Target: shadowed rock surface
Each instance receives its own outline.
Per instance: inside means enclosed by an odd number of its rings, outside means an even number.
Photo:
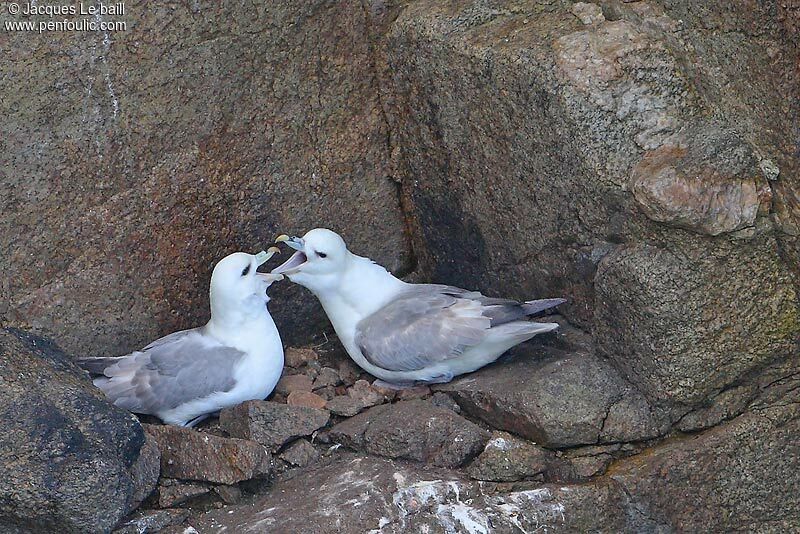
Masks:
[[[47,340],[13,329],[1,329],[0,334],[0,461],[0,532],[88,532],[109,531],[153,490],[158,477],[158,450],[146,444],[144,432],[134,416],[109,404],[81,370],[57,347]]]
[[[266,248],[280,232],[301,233],[315,226],[335,227],[354,248],[395,270],[406,268],[410,257],[395,183],[389,176],[386,125],[378,99],[367,38],[365,12],[358,3],[334,4],[313,0],[271,6],[196,4],[129,6],[124,17],[106,17],[127,22],[126,32],[4,32],[0,50],[6,58],[0,88],[7,97],[0,104],[0,177],[4,192],[0,200],[0,270],[6,274],[0,287],[0,300],[8,304],[0,313],[53,335],[69,352],[108,357],[134,350],[164,334],[208,320],[208,284],[214,262],[237,249],[255,252]],[[271,292],[278,299],[294,302],[275,317],[286,338],[310,339],[309,332],[325,323],[321,311],[308,292],[285,283]],[[0,23],[17,20],[3,9]],[[46,15],[30,17],[34,22],[50,20]]]

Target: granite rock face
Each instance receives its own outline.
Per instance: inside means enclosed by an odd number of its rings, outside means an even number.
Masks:
[[[246,506],[233,506],[190,521],[201,531],[308,530],[323,532],[510,532],[546,530],[556,532],[790,531],[798,525],[797,397],[800,368],[800,160],[797,156],[800,9],[792,2],[641,0],[484,2],[476,0],[336,3],[306,0],[253,6],[188,3],[128,7],[126,32],[3,33],[0,115],[0,323],[46,332],[76,356],[114,355],[207,319],[207,286],[214,261],[235,249],[262,250],[279,231],[293,234],[324,225],[340,231],[353,250],[417,281],[447,283],[517,299],[565,296],[561,331],[514,350],[516,356],[442,386],[396,392],[374,387],[352,361],[333,358],[330,345],[286,353],[289,378],[271,402],[252,402],[223,412],[220,432],[245,440],[175,429],[171,452],[206,450],[212,461],[184,463],[202,479],[232,450],[212,444],[247,443],[240,487],[162,479],[163,505],[173,506],[207,490],[230,505],[250,490],[267,492]],[[1,446],[0,531],[107,531],[152,491],[159,468],[158,450],[132,418],[110,407],[67,359],[23,334],[0,333],[0,391],[8,437]],[[286,342],[308,341],[328,326],[319,307],[305,289],[276,283],[270,306]],[[275,487],[264,489],[256,464],[265,447],[280,457]],[[157,523],[184,532],[182,513],[135,515],[126,530]],[[333,437],[371,458],[316,446]],[[482,426],[516,446],[506,450]]]
[[[0,470],[0,531],[7,532],[87,532],[109,531],[154,489],[158,475],[159,451],[146,442],[144,432],[134,416],[107,403],[102,395],[60,349],[48,341],[17,330],[3,328],[0,332]]]
[[[393,269],[405,269],[410,257],[395,183],[389,176],[386,123],[382,116],[365,30],[366,16],[360,4],[334,4],[313,0],[271,6],[195,4],[167,6],[129,6],[124,16],[110,18],[128,23],[126,32],[5,32],[0,49],[6,59],[0,89],[7,96],[0,105],[0,178],[4,193],[0,199],[0,272],[6,273],[0,287],[1,315],[49,333],[69,351],[85,355],[115,355],[139,348],[158,336],[208,320],[208,284],[214,262],[234,250],[258,251],[266,248],[279,232],[300,233],[321,225],[339,230],[356,249]],[[308,339],[325,322],[320,308],[307,292],[289,284],[272,286],[275,301],[292,300],[276,318],[286,338]],[[16,19],[3,10],[0,23]]]
[[[692,439],[679,440],[654,449],[640,459],[634,458],[618,467],[611,476],[639,503],[637,508],[659,523],[671,525],[675,531],[684,532],[712,529],[715,533],[736,530],[771,531],[777,532],[793,530],[800,520],[800,445],[797,438],[800,427],[800,412],[798,408],[798,396],[796,392],[792,398],[784,398],[786,404],[757,410],[716,427]]]
[[[375,10],[374,23],[382,30],[379,50],[384,101],[420,270],[436,282],[479,288],[489,294],[527,299],[561,295],[570,299],[561,309],[570,321],[592,332],[600,352],[654,403],[695,407],[771,360],[798,350],[798,201],[800,185],[793,124],[798,110],[797,53],[790,34],[797,12],[775,1],[752,8],[715,2],[519,2],[500,6],[465,0],[445,3],[423,0],[398,9]]]

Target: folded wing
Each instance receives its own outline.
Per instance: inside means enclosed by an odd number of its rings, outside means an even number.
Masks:
[[[527,316],[562,303],[564,299],[552,299],[522,303],[508,299],[490,298],[476,292],[443,285],[421,284],[414,286],[357,325],[355,341],[365,358],[371,363],[383,369],[395,371],[410,371],[422,369],[437,363],[460,356],[466,350],[483,342],[491,328],[522,319]]]
[[[230,391],[236,384],[234,377],[234,368],[245,355],[240,350],[225,346],[204,333],[201,328],[171,334],[152,343],[144,349],[119,358],[99,358],[93,362],[89,359],[78,362],[90,372],[102,374],[93,381],[116,405],[136,413],[155,414],[216,393]]]

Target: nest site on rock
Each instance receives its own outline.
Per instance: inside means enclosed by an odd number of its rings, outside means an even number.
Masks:
[[[600,1],[420,2],[298,3],[264,6],[173,5],[169,34],[157,12],[128,8],[126,32],[9,32],[3,138],[1,221],[0,389],[6,447],[0,448],[0,530],[14,532],[213,531],[258,532],[569,532],[794,531],[800,523],[800,456],[797,452],[800,363],[800,184],[796,143],[800,10],[784,2]],[[258,250],[282,231],[334,227],[363,261],[340,286],[341,271],[323,267],[351,256],[307,236],[279,240],[300,250],[280,268],[289,280],[265,279],[251,253],[216,285],[211,269],[234,250]],[[87,365],[116,407],[75,363]],[[183,347],[209,357],[174,360]],[[197,362],[217,359],[210,374]],[[139,421],[126,410],[153,413]]]

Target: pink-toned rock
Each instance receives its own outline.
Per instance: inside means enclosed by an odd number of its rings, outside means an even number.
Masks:
[[[285,352],[284,358],[286,367],[299,368],[311,361],[315,361],[319,358],[317,354],[312,348],[304,348],[288,347]]]
[[[157,489],[158,505],[161,508],[170,508],[183,503],[211,491],[211,486],[205,483],[195,482],[188,482],[166,478],[162,478]]]
[[[346,417],[351,417],[357,414],[366,408],[380,404],[386,401],[386,397],[377,390],[365,380],[358,380],[352,387],[347,390],[347,395],[339,395],[327,402],[327,407],[332,413]]]
[[[297,467],[304,467],[314,462],[319,459],[320,453],[315,449],[313,445],[306,440],[300,439],[291,444],[280,456],[281,459],[290,464]]]
[[[397,400],[402,400],[423,399],[431,395],[431,391],[430,387],[426,386],[416,386],[411,388],[403,389],[397,391],[396,396]]]
[[[292,391],[287,398],[287,404],[294,406],[303,406],[318,409],[323,409],[326,405],[326,401],[327,400],[312,392],[300,391]]]
[[[766,181],[761,177],[752,150],[736,136],[722,132],[702,131],[703,143],[690,138],[649,151],[634,168],[631,179],[631,190],[640,208],[650,219],[710,235],[717,235],[753,226],[760,209],[767,209],[771,201],[771,193]]]
[[[161,453],[161,477],[227,484],[233,484],[241,481],[268,475],[271,469],[271,456],[263,445],[246,439],[225,438],[186,428],[167,425],[156,425],[144,424],[145,432],[156,439]]]
[[[572,7],[571,11],[584,25],[588,25],[603,22],[606,20],[599,5],[592,3],[580,2],[576,2]]]
[[[399,391],[399,390],[394,388],[377,385],[374,382],[371,386],[373,390],[382,395],[383,395],[387,402],[393,401],[396,397]]]
[[[314,381],[313,390],[316,390],[328,386],[336,386],[341,385],[342,381],[337,370],[329,367],[322,367],[319,371]]]
[[[304,374],[300,374],[296,375],[286,375],[282,376],[275,388],[276,392],[287,396],[291,393],[296,391],[311,392],[313,383],[311,379]]]

